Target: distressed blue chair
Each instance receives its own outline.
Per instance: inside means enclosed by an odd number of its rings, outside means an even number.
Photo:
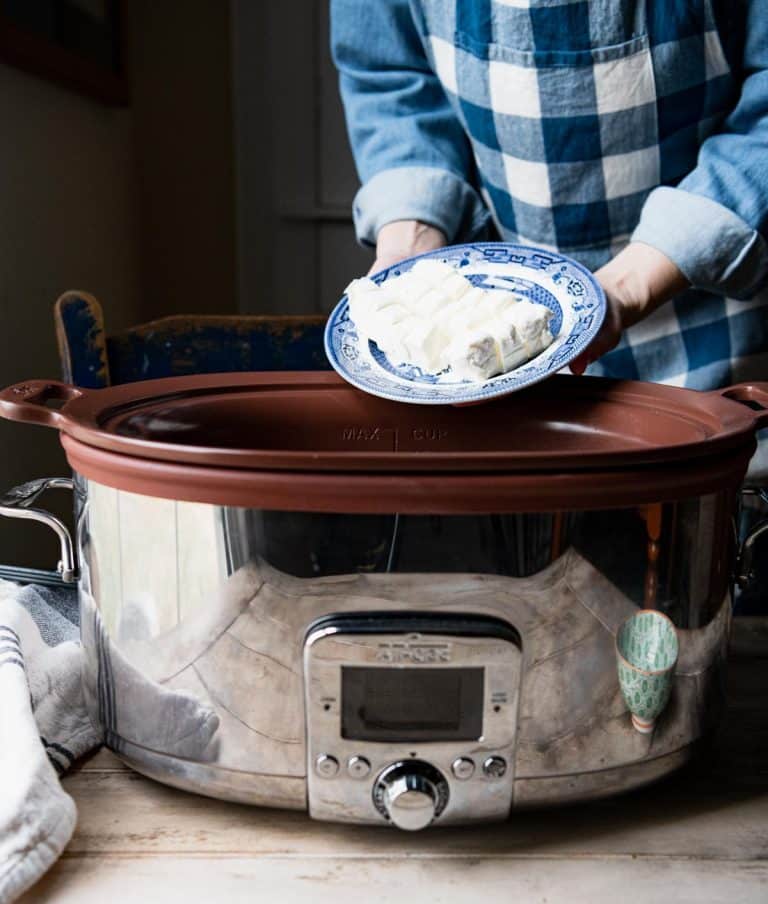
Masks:
[[[323,347],[325,317],[321,315],[277,316],[171,316],[134,327],[112,335],[106,335],[101,305],[93,296],[80,292],[67,292],[55,303],[54,316],[63,380],[83,388],[97,388],[166,376],[243,371],[330,370]],[[59,572],[0,564],[0,577],[23,583],[63,587]],[[63,509],[56,513],[69,521]]]
[[[242,371],[329,370],[323,346],[323,331],[326,318],[322,315],[258,316],[178,315],[153,321],[110,335],[106,334],[101,306],[93,296],[80,292],[67,292],[55,303],[54,316],[63,380],[86,389],[169,376]]]

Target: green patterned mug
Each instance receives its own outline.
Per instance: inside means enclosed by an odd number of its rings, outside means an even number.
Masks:
[[[623,698],[631,714],[633,726],[641,733],[651,733],[655,722],[669,700],[679,647],[675,626],[667,616],[655,610],[643,610],[632,615],[620,626],[616,638],[616,650],[619,683]]]

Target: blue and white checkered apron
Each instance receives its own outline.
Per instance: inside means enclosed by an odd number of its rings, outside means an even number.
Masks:
[[[644,201],[653,187],[675,184],[695,167],[700,146],[733,107],[740,88],[717,28],[712,0],[688,3],[618,0],[484,0],[468,3],[458,0],[425,0],[411,5],[420,24],[429,59],[471,141],[482,193],[503,239],[558,249],[594,270],[624,246],[638,222]],[[627,332],[620,346],[589,369],[593,373],[708,389],[735,382],[768,377],[768,291],[746,302],[691,289]]]

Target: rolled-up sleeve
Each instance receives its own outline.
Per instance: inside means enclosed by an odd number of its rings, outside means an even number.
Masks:
[[[658,248],[672,260],[695,287],[739,297],[747,297],[768,283],[768,101],[768,0],[750,0],[746,23],[746,38],[742,70],[745,76],[738,102],[716,133],[707,138],[701,146],[696,167],[675,188],[659,187],[648,196],[632,239]]]
[[[427,58],[407,0],[331,0],[331,42],[334,61],[337,66],[349,137],[362,186],[354,201],[353,211],[358,240],[374,245],[379,229],[388,222],[406,219],[420,220],[443,230],[449,242],[470,240],[484,234],[491,219],[476,189],[474,162],[467,136]]]

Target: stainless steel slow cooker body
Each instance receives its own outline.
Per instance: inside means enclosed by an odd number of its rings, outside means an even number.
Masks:
[[[403,754],[433,761],[430,742],[382,745],[380,760],[371,762],[370,745],[338,739],[325,750],[308,745],[304,654],[309,628],[327,615],[372,612],[400,617],[422,612],[491,616],[515,627],[520,636],[519,697],[509,768],[514,806],[554,803],[612,793],[652,780],[681,764],[719,715],[730,602],[720,548],[726,499],[716,494],[662,507],[661,518],[670,522],[660,543],[645,509],[569,513],[562,517],[540,513],[461,516],[379,516],[262,511],[158,499],[120,491],[78,477],[80,587],[89,707],[109,746],[140,771],[183,788],[244,802],[304,809],[307,805],[307,776],[323,754],[339,762],[337,774],[323,780],[343,802],[349,760],[365,755],[372,775]],[[672,703],[651,740],[633,731],[617,686],[614,641],[615,628],[636,608],[650,603],[648,596],[680,626],[681,653]],[[438,764],[450,774],[454,759],[469,758],[476,766],[470,782],[485,787],[483,744],[461,742]]]
[[[0,514],[44,519],[60,534],[64,575],[79,580],[87,705],[108,746],[137,770],[169,784],[219,798],[306,810],[319,819],[417,828],[507,818],[511,809],[589,799],[645,784],[680,766],[719,718],[734,575],[746,583],[757,527],[738,551],[733,526],[741,480],[755,442],[750,436],[715,455],[658,466],[579,468],[531,473],[530,468],[430,472],[430,452],[402,475],[383,468],[319,468],[252,472],[189,465],[145,460],[87,443],[58,422],[73,467],[77,536],[73,545],[64,527],[34,505],[44,489],[66,485],[63,479],[36,482],[6,494]],[[618,688],[614,643],[618,625],[638,608],[656,608],[670,616],[678,630],[680,652],[670,701],[650,736],[635,731]],[[339,443],[353,441],[358,463],[360,444],[388,435],[378,407],[377,424],[342,428]],[[324,375],[308,379],[314,391],[328,386],[336,406],[345,392],[357,407],[360,395]],[[141,427],[166,432],[171,421],[189,432],[191,419],[154,412]],[[481,424],[508,411],[497,407],[459,415],[461,424]],[[454,428],[447,422],[417,428],[433,447]],[[271,449],[287,445],[286,435],[273,439]],[[264,504],[229,504],[239,496]]]

